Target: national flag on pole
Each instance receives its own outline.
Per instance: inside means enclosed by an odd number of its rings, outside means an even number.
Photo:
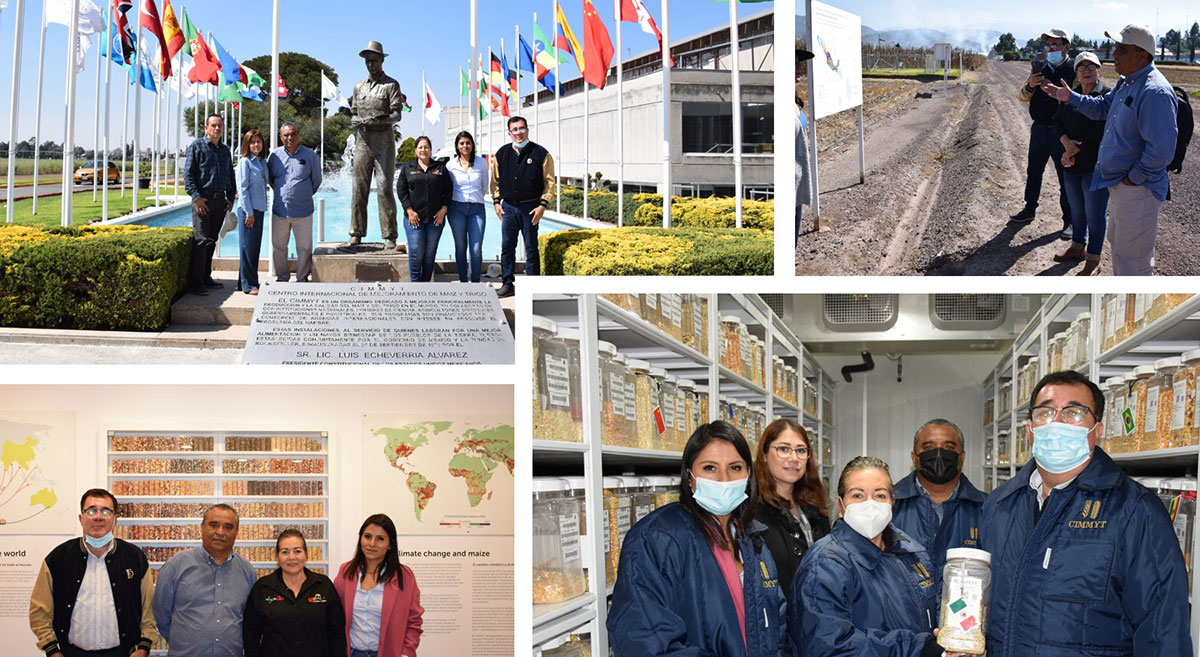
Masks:
[[[424,110],[426,122],[437,125],[440,119],[441,106],[426,82],[424,85]]]
[[[562,10],[561,4],[556,6],[556,19],[562,32],[555,43],[555,47],[561,51],[564,51],[573,56],[578,69],[583,73],[585,66],[585,62],[580,44],[567,22]]]
[[[323,100],[332,100],[336,102],[339,107],[349,107],[348,101],[344,98],[335,84],[327,78],[323,71],[321,73],[321,91]]]
[[[164,0],[162,20],[163,33],[166,39],[169,56],[173,59],[185,43],[184,36],[173,9],[170,0]]]
[[[553,91],[557,85],[555,72],[559,65],[565,58],[564,54],[549,45],[549,41],[535,21],[534,26],[533,58],[536,62],[538,70],[535,74],[546,88]]]
[[[471,87],[469,78],[468,74],[464,71],[460,70],[460,96],[467,96]]]
[[[216,52],[217,58],[220,64],[221,72],[226,80],[233,81],[240,81],[241,77],[240,69],[237,60],[223,48],[214,35],[210,33],[213,49]]]
[[[129,67],[130,79],[130,84],[135,84],[139,83],[144,88],[153,93],[157,93],[157,88],[155,82],[155,77],[148,63],[148,56],[144,48],[140,53],[138,61],[139,65],[135,66]]]
[[[188,45],[187,51],[192,57],[194,61],[194,66],[189,73],[189,80],[195,83],[202,83],[216,84],[220,65],[216,57],[211,51],[199,31],[190,20],[188,16],[184,10],[181,28]]]
[[[238,87],[239,81],[227,83],[223,70],[219,74],[218,87],[219,91],[217,97],[217,101],[224,101],[237,102],[243,99]]]
[[[160,52],[167,52],[167,41],[162,29],[162,24],[154,0],[143,0],[140,16],[140,26],[150,31],[152,35],[156,37],[160,46]],[[171,67],[170,58],[161,58],[160,67],[160,76],[165,79],[171,75]]]
[[[172,84],[182,97],[189,99],[195,97],[195,89],[193,84],[186,81],[191,68],[194,66],[194,62],[188,60],[184,60],[181,67],[180,75],[175,77]]]
[[[491,59],[490,90],[492,107],[494,111],[500,111],[503,116],[510,116],[508,101],[508,95],[505,91],[507,84],[507,80],[499,57],[495,53],[491,53]]]
[[[277,88],[277,94],[279,98],[287,98],[289,91],[281,74],[278,79]]]
[[[115,33],[120,40],[121,50],[121,60],[126,66],[130,66],[136,49],[136,36],[128,21],[127,13],[133,6],[133,2],[129,0],[113,0],[112,7],[116,28]]]
[[[406,94],[401,93],[401,113],[407,112],[411,112],[412,108],[407,99]]]
[[[514,105],[519,103],[517,91],[518,87],[517,70],[508,66],[506,56],[502,55],[501,60],[504,75],[508,86],[511,91],[512,98]]]
[[[103,12],[90,0],[80,0],[78,10],[79,19],[78,30],[80,34],[91,34],[104,31],[106,26]],[[46,22],[70,26],[72,5],[71,0],[46,0],[45,8]]]
[[[643,32],[655,36],[659,44],[659,50],[662,51],[662,35],[649,11],[642,0],[621,0],[621,6],[620,21],[638,23]],[[673,58],[670,58],[668,66],[673,66]]]
[[[101,55],[108,58],[114,63],[124,66],[129,66],[122,54],[123,49],[121,35],[119,32],[113,32],[105,31],[101,36]]]
[[[521,70],[529,71],[535,74],[535,78],[545,86],[548,90],[553,91],[555,83],[554,75],[539,62],[535,62],[530,46],[525,40],[522,35],[519,39],[521,48],[520,65]]]
[[[582,71],[585,80],[600,89],[604,88],[610,64],[614,55],[614,49],[607,30],[601,18],[590,0],[583,0],[584,29],[584,49],[585,67]]]

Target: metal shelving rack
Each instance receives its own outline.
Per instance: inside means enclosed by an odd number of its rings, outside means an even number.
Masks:
[[[1098,384],[1107,378],[1129,373],[1135,367],[1200,347],[1200,295],[1193,296],[1126,339],[1106,350],[1101,351],[1103,335],[1102,295],[1049,295],[1036,315],[1023,330],[1010,351],[1004,354],[983,384],[986,401],[989,385],[998,402],[1000,382],[1014,377],[1019,365],[1034,355],[1040,355],[1039,376],[1046,374],[1046,339],[1082,312],[1090,312],[1091,318],[1087,357],[1077,369]],[[1176,471],[1181,474],[1200,474],[1200,446],[1192,446],[1109,455],[1125,470],[1134,472],[1149,467]],[[995,421],[985,428],[985,435],[990,428],[993,438],[1003,428],[1017,426],[1018,418],[1026,416],[1028,399],[1014,406],[1006,419]],[[1200,608],[1193,588],[1190,621],[1194,653],[1200,654]],[[998,485],[1001,474],[1011,477],[1022,464],[1014,461],[1010,466],[984,466],[985,474],[993,485]],[[1193,547],[1191,568],[1193,573],[1200,571],[1200,553]],[[1194,545],[1200,545],[1200,523],[1196,523]],[[992,464],[996,463],[998,444],[993,440]]]
[[[777,355],[797,370],[797,376],[811,371],[823,387],[818,389],[833,391],[832,379],[817,365],[797,338],[757,295],[702,295],[708,300],[708,315],[705,319],[708,355],[681,343],[644,320],[599,295],[538,295],[533,301],[533,313],[580,331],[582,413],[584,420],[582,444],[538,439],[532,440],[535,473],[539,465],[566,465],[583,468],[586,514],[590,521],[604,517],[602,481],[604,466],[638,467],[671,465],[679,467],[679,453],[601,445],[598,340],[612,342],[622,354],[662,367],[672,374],[710,387],[709,422],[719,419],[721,396],[742,400],[765,410],[766,418],[789,417],[816,431],[812,437],[817,455],[824,440],[832,440],[833,420],[802,414],[802,395],[797,381],[798,405],[774,395],[772,357]],[[581,539],[584,564],[588,572],[588,593],[560,603],[535,605],[533,621],[533,655],[560,644],[570,633],[589,632],[593,657],[609,656],[606,620],[611,587],[605,585],[604,532],[589,530]],[[761,386],[719,365],[720,315],[738,315],[752,334],[765,342],[765,385]],[[822,473],[832,466],[822,463]]]

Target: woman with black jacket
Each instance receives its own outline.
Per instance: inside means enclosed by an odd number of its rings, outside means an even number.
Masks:
[[[253,586],[243,614],[242,632],[245,657],[346,657],[345,615],[339,596],[331,580],[326,575],[306,569],[307,547],[302,533],[294,528],[284,530],[277,538],[276,551],[279,568],[259,579]]]
[[[1092,190],[1092,178],[1105,128],[1105,121],[1089,119],[1069,104],[1061,103],[1057,111],[1053,123],[1055,134],[1066,150],[1062,157],[1064,169],[1063,180],[1071,211],[1072,221],[1072,244],[1064,251],[1055,255],[1054,260],[1062,262],[1085,258],[1085,265],[1078,275],[1086,276],[1098,274],[1104,238],[1106,230],[1107,188]],[[1101,96],[1110,91],[1099,78],[1100,62],[1094,53],[1084,51],[1075,57],[1076,82],[1074,90],[1083,95]]]
[[[802,557],[812,544],[829,533],[830,525],[826,504],[827,494],[819,476],[808,435],[803,427],[791,420],[778,419],[767,426],[758,444],[753,466],[758,490],[756,518],[766,525],[765,542],[777,565],[780,581],[787,583],[783,588],[786,596],[790,591],[790,583]]]
[[[402,164],[398,170],[396,185],[397,196],[406,214],[404,226],[408,248],[410,278],[411,282],[427,282],[432,280],[438,242],[445,225],[445,219],[453,192],[452,182],[443,162],[432,161],[432,149],[429,137],[420,135],[415,144],[416,159]]]

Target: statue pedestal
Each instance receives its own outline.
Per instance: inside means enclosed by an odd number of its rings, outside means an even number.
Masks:
[[[383,243],[364,243],[354,247],[344,247],[340,242],[324,242],[316,245],[313,252],[312,280],[316,282],[335,283],[378,282],[407,282],[409,278],[408,257],[406,253],[399,253],[393,250],[383,250]]]

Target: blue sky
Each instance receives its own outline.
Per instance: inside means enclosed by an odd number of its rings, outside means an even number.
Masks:
[[[860,15],[864,24],[876,29],[895,28],[934,28],[950,32],[974,30],[1012,32],[1023,41],[1052,26],[1058,26],[1087,38],[1102,38],[1104,30],[1118,30],[1128,23],[1143,23],[1160,33],[1190,25],[1200,19],[1200,3],[1190,0],[1059,0],[1053,3],[1042,0],[1005,0],[1001,2],[948,2],[944,0],[825,0],[829,4]],[[804,13],[804,0],[797,0],[797,13]]]
[[[470,14],[468,0],[417,2],[410,0],[281,0],[280,50],[304,52],[332,66],[339,76],[339,89],[348,97],[355,82],[366,75],[359,52],[369,39],[381,41],[388,55],[384,70],[399,81],[415,111],[401,122],[402,133],[414,136],[420,131],[421,69],[442,106],[459,105],[459,69],[470,58]],[[182,7],[199,28],[214,35],[239,61],[270,53],[272,3],[266,0],[193,0],[189,3],[171,1],[182,21]],[[485,57],[488,45],[498,49],[502,38],[511,57],[514,27],[519,23],[527,41],[532,32],[533,11],[547,36],[552,30],[552,1],[478,0],[478,44]],[[41,137],[61,142],[63,132],[67,27],[50,24],[46,44],[46,72]],[[20,102],[20,139],[33,134],[41,0],[26,0]],[[728,24],[728,4],[706,0],[676,0],[671,4],[670,31],[672,42]],[[16,0],[10,0],[8,8],[0,12],[0,141],[8,141],[9,112]],[[76,143],[89,149],[93,142],[93,112],[95,87],[94,49],[78,82]],[[658,48],[655,39],[631,23],[622,23],[624,55],[636,55]],[[582,0],[562,0],[567,19],[582,44]],[[112,133],[119,140],[123,95],[114,69]],[[612,0],[597,0],[595,4],[616,44]],[[748,15],[772,8],[772,3],[740,5],[741,14]],[[646,5],[661,26],[660,0],[647,0]],[[565,79],[579,77],[572,64],[564,64]],[[427,128],[438,144],[443,131],[440,126]],[[143,93],[143,112],[148,114],[153,98]],[[522,92],[535,83],[525,74],[522,79]]]

